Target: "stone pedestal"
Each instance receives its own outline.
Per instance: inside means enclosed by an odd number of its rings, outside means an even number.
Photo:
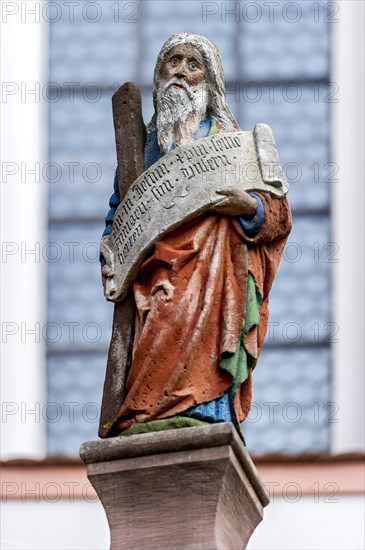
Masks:
[[[263,515],[263,509],[269,502],[269,496],[252,462],[233,425],[229,423],[218,423],[213,425],[172,430],[89,442],[82,445],[80,455],[87,465],[88,477],[95,489],[105,509],[111,532],[111,550],[117,550],[224,550],[243,550]]]

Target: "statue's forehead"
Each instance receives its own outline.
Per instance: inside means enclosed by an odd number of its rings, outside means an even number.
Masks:
[[[203,58],[201,54],[198,49],[194,46],[190,44],[179,44],[170,49],[165,58],[165,61],[169,59],[171,59],[172,56],[177,55],[182,55],[188,57],[194,57],[203,63]]]

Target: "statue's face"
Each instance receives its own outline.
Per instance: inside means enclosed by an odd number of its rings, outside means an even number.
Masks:
[[[178,45],[171,49],[162,67],[161,75],[163,80],[167,81],[174,77],[183,79],[190,85],[195,86],[205,81],[206,75],[206,69],[203,58],[199,51],[194,46],[187,44],[181,44],[183,45]],[[178,86],[178,84],[173,84],[173,86]]]

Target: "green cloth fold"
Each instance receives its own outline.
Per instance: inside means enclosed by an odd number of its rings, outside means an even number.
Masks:
[[[249,354],[245,347],[245,340],[248,333],[254,326],[259,324],[260,316],[259,312],[263,299],[256,285],[255,280],[252,274],[248,271],[247,285],[245,313],[243,323],[243,328],[234,353],[227,352],[220,355],[219,367],[231,374],[233,381],[231,389],[229,391],[231,411],[236,427],[241,435],[239,423],[234,410],[234,401],[235,395],[239,387],[247,378],[251,369],[255,366],[256,358]]]
[[[209,422],[205,422],[197,419],[188,417],[175,416],[170,418],[156,420],[143,423],[138,423],[123,431],[118,435],[123,436],[130,436],[143,433],[163,431],[166,430],[181,428],[199,426],[210,424]]]

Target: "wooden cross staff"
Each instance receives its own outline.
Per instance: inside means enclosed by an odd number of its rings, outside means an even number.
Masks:
[[[146,136],[146,130],[143,120],[141,95],[138,86],[134,83],[128,82],[121,86],[113,96],[112,101],[119,180],[119,193],[122,200],[130,186],[144,171],[144,147]],[[112,336],[109,350],[100,419],[99,434],[101,438],[118,434],[108,433],[110,426],[116,418],[126,394],[125,384],[127,375],[131,364],[134,330],[134,298],[132,293],[122,301],[115,304],[114,310]]]

